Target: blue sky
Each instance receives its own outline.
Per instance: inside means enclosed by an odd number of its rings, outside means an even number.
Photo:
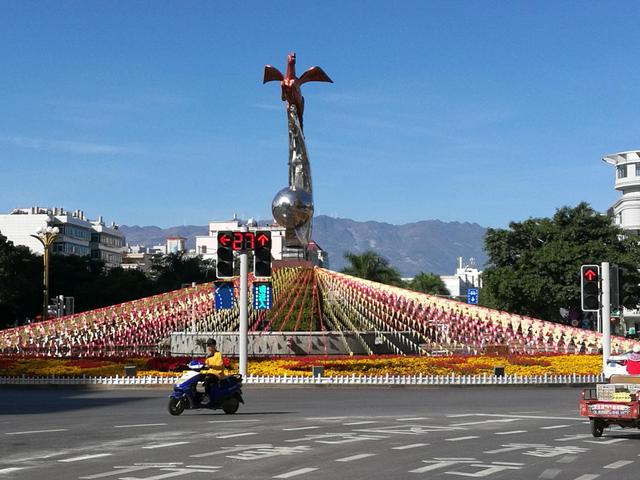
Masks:
[[[159,1],[19,1],[0,2],[0,212],[31,205],[62,206],[123,224],[158,225],[202,224],[234,214],[267,218],[273,195],[287,183],[286,119],[277,84],[261,84],[264,63],[284,68],[288,51],[296,51],[299,71],[320,64],[336,83],[305,85],[305,130],[313,172],[317,214],[401,223],[433,218],[477,222],[486,226],[504,226],[511,220],[551,215],[557,207],[585,200],[604,211],[616,198],[612,168],[599,160],[604,154],[640,148],[640,85],[638,21],[640,6],[637,2],[424,1],[406,2],[356,1],[287,2]]]

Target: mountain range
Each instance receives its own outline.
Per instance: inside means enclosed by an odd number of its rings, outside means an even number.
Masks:
[[[486,261],[486,255],[483,248],[486,229],[476,223],[458,222],[445,222],[438,220],[429,220],[400,225],[371,221],[366,222],[320,215],[314,218],[313,238],[329,255],[330,269],[341,270],[346,264],[344,257],[345,252],[361,253],[367,250],[372,250],[386,257],[392,265],[399,269],[403,277],[411,277],[420,272],[430,272],[438,274],[453,274],[457,266],[457,257],[474,258],[480,268]],[[164,244],[166,236],[181,236],[187,238],[187,248],[195,248],[195,236],[200,235],[207,235],[208,227],[190,225],[172,227],[164,229],[156,226],[121,226],[120,230],[124,233],[128,244],[149,246]]]

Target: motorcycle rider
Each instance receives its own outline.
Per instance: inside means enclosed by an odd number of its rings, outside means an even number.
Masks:
[[[206,343],[208,352],[205,361],[205,368],[200,372],[206,375],[203,382],[204,386],[205,394],[208,394],[211,385],[218,385],[219,377],[225,375],[225,371],[223,359],[221,352],[218,351],[216,347],[217,345],[215,339],[209,338]]]

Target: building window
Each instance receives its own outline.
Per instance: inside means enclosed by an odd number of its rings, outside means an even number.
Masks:
[[[627,176],[627,166],[626,164],[624,165],[619,165],[617,168],[617,178],[619,179],[628,177]]]
[[[202,254],[206,254],[207,252],[207,247],[206,245],[202,245],[201,247],[200,245],[200,253]]]
[[[636,163],[635,166],[635,175],[638,177],[640,177],[640,163]]]

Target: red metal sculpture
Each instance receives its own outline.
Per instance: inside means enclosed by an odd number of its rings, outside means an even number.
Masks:
[[[287,107],[294,105],[296,109],[301,128],[303,127],[304,98],[301,93],[301,87],[304,83],[311,82],[325,82],[334,83],[320,67],[315,66],[306,71],[299,79],[296,75],[295,70],[296,55],[292,52],[288,56],[286,75],[283,76],[281,72],[276,68],[270,65],[265,65],[263,84],[272,81],[280,81],[282,90],[282,100],[287,102]]]

